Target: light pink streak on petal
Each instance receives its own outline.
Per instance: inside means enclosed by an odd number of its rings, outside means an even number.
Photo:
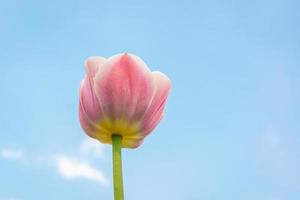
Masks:
[[[145,135],[149,134],[157,125],[159,123],[163,116],[163,112],[168,95],[171,88],[171,82],[169,78],[167,76],[160,72],[154,71],[156,72],[152,72],[152,76],[154,80],[156,86],[156,90],[151,103],[143,119],[142,126],[142,133]]]
[[[92,137],[93,135],[94,130],[95,132],[95,128],[92,124],[90,120],[86,115],[82,107],[81,101],[79,104],[79,118],[81,126],[85,131],[88,135]]]
[[[104,112],[112,119],[124,119],[134,121],[141,118],[146,110],[151,99],[154,89],[154,84],[151,77],[151,73],[146,64],[137,56],[130,54],[119,54],[108,59],[108,62],[105,63],[105,69],[97,72],[95,79],[95,88],[96,94],[102,105]]]
[[[94,57],[90,57],[85,60],[85,66],[87,75],[91,78],[95,77],[95,75],[99,69],[99,68],[103,66],[103,65],[106,61],[107,59],[103,57],[97,56],[92,56]]]
[[[89,119],[93,121],[97,121],[102,115],[102,110],[94,91],[94,78],[99,68],[101,68],[106,59],[101,57],[91,57],[86,60],[85,64],[86,70],[87,75],[83,81],[82,84],[80,92],[80,99],[82,106],[83,109]]]
[[[109,139],[107,137],[111,136],[110,135],[110,131],[107,130],[103,127],[98,124],[96,124],[89,119],[84,111],[81,106],[80,104],[79,107],[79,118],[81,126],[84,130],[86,134],[93,138],[97,139],[106,144]]]
[[[101,139],[97,137],[100,135],[98,134],[109,134],[109,131],[107,130],[99,124],[98,125],[97,121],[92,121],[88,115],[87,114],[82,103],[81,97],[79,100],[79,109],[78,107],[79,114],[79,118],[81,126],[89,136],[94,137],[92,138]]]
[[[164,114],[164,112],[163,111],[165,106],[166,100],[162,105],[156,112],[152,117],[151,121],[150,119],[145,125],[144,123],[143,131],[143,135],[145,136],[152,132],[156,127],[162,119]]]

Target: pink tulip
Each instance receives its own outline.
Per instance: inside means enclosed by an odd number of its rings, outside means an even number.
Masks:
[[[112,144],[112,135],[120,135],[122,138],[121,143],[121,147],[131,148],[135,148],[142,144],[144,139],[158,124],[162,118],[165,105],[171,86],[171,82],[169,78],[162,73],[157,71],[151,72],[142,59],[134,55],[125,53],[116,55],[106,59],[102,57],[90,57],[85,62],[87,74],[81,84],[79,106],[79,115],[81,126],[89,136],[98,140],[103,143]]]

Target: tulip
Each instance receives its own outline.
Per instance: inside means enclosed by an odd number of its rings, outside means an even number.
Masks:
[[[151,133],[163,117],[163,112],[171,86],[171,82],[169,78],[162,73],[157,71],[151,72],[142,59],[132,54],[125,53],[116,55],[106,59],[102,57],[91,57],[87,59],[85,63],[86,71],[86,76],[81,84],[79,102],[79,117],[81,125],[87,135],[100,141],[100,142],[113,145],[113,163],[115,200],[123,200],[123,194],[121,156],[121,148],[136,148],[141,145],[145,137]]]

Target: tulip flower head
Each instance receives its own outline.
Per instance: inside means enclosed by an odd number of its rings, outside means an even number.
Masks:
[[[128,148],[135,148],[142,144],[144,139],[158,124],[162,118],[165,105],[171,86],[171,82],[169,78],[162,73],[157,71],[151,72],[142,59],[132,54],[125,53],[113,56],[107,59],[102,57],[91,57],[87,59],[85,63],[86,71],[86,76],[81,84],[79,104],[79,116],[81,125],[84,130],[89,136],[98,140],[103,143],[112,144],[112,135],[120,135],[122,139],[121,142],[121,147]]]
[[[112,144],[114,188],[114,194],[115,200],[124,200],[123,188],[122,167],[121,148],[135,148],[139,146],[147,135],[155,128],[162,118],[165,105],[171,86],[171,82],[167,76],[157,71],[151,72],[145,63],[138,57],[134,55],[125,53],[116,55],[106,59],[102,57],[92,57],[87,59],[85,65],[87,74],[81,84],[79,103],[79,115],[81,126],[89,136],[98,140],[103,143]]]

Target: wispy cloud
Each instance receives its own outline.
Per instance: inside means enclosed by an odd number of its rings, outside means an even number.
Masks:
[[[269,146],[267,147],[278,148],[279,148],[280,143],[280,139],[278,134],[274,132],[267,132],[264,136],[265,144]]]
[[[278,177],[286,173],[285,171],[289,168],[288,163],[285,144],[284,141],[282,134],[280,134],[280,130],[275,127],[276,126],[269,125],[265,131],[261,136],[260,140],[260,145],[259,150],[257,156],[259,165],[261,170],[266,174],[271,175],[275,177]]]
[[[23,157],[23,151],[19,149],[15,149],[5,148],[7,149],[2,149],[0,152],[0,156],[5,159],[14,160],[21,160]]]
[[[95,161],[95,159],[103,158],[104,155],[105,145],[104,145],[97,141],[86,137],[80,144],[76,151],[70,156],[62,152],[57,153],[50,155],[43,155],[29,156],[24,154],[23,150],[19,149],[11,148],[0,149],[0,158],[7,160],[14,160],[19,162],[19,163],[28,167],[41,166],[52,167],[54,163],[54,168],[58,173],[62,177],[69,180],[78,179],[80,178],[96,182],[104,186],[106,186],[110,183],[102,171],[93,167],[90,163],[85,161]],[[81,157],[85,157],[84,161],[82,161]]]
[[[108,181],[103,172],[92,167],[89,163],[85,163],[83,162],[67,156],[65,155],[59,155],[54,157],[55,164],[59,173],[63,178],[67,179],[71,179],[82,178],[97,182],[104,186],[108,185]]]
[[[0,200],[22,200],[20,198],[12,197],[1,197],[0,195]]]
[[[262,150],[266,153],[279,155],[283,155],[283,151],[281,139],[278,130],[274,129],[273,127],[269,127],[266,132],[262,135]]]
[[[97,158],[102,158],[104,154],[104,151],[105,145],[94,139],[88,138],[86,136],[80,146],[80,153],[86,155],[91,155]]]

